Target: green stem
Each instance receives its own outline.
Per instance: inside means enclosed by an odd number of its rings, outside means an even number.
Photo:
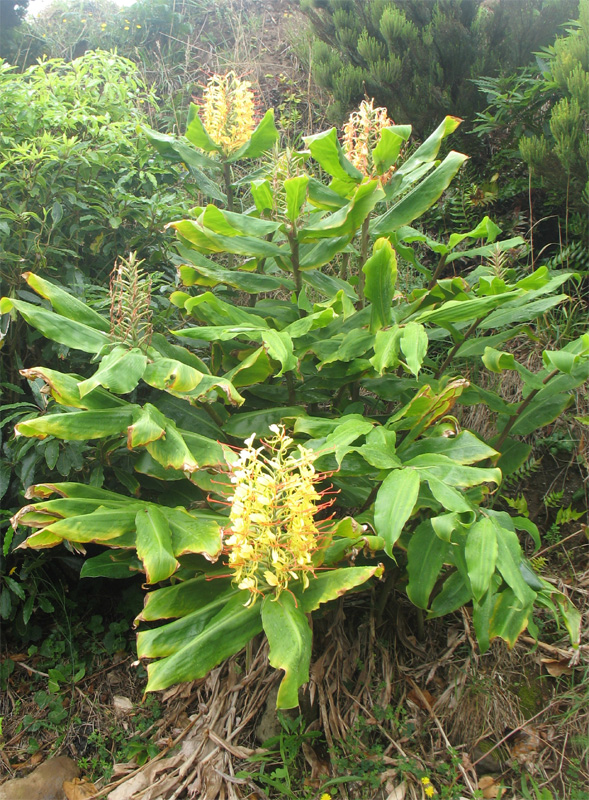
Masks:
[[[466,332],[462,340],[456,343],[438,370],[435,374],[435,379],[439,379],[443,374],[446,368],[454,358],[459,350],[467,339],[471,336],[480,324],[489,314],[487,314],[475,320],[468,330]]]
[[[516,414],[510,418],[508,422],[499,437],[496,443],[493,444],[494,449],[498,450],[504,442],[515,424],[525,410],[531,403],[541,389],[534,389],[521,404]],[[553,370],[543,381],[544,386],[554,377],[559,374],[559,370]]]
[[[232,180],[232,172],[230,163],[227,161],[223,161],[223,171],[226,195],[227,195],[227,209],[230,213],[234,211],[234,198]],[[231,270],[234,266],[235,256],[231,252],[228,256],[228,266]]]
[[[204,403],[200,402],[202,403],[198,403],[198,407],[202,408],[220,428],[223,424],[223,420],[221,417],[209,403]]]
[[[297,298],[302,289],[302,279],[300,270],[299,251],[299,242],[298,242],[296,229],[293,225],[293,229],[288,232],[288,236],[291,252],[291,261],[295,283]]]
[[[369,217],[366,217],[362,224],[361,235],[360,261],[358,275],[358,282],[357,287],[359,299],[358,307],[362,309],[365,305],[364,287],[365,289],[365,275],[363,268],[368,258],[369,232]]]
[[[437,281],[442,273],[446,263],[447,254],[442,255],[434,272],[428,286],[428,290],[431,290],[435,285]]]

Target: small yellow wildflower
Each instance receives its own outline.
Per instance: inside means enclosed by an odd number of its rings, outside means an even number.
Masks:
[[[124,25],[124,30],[127,30],[125,31],[129,30],[129,26],[127,24],[125,27]]]
[[[137,24],[136,27],[137,29],[141,29],[143,27],[139,24]]]
[[[385,107],[374,108],[374,98],[369,101],[362,101],[358,110],[352,113],[344,127],[343,148],[348,159],[364,176],[373,178],[377,177],[376,167],[373,159],[372,152],[379,142],[383,129],[395,124],[389,118]],[[395,170],[392,168],[379,177],[382,184],[387,183]]]
[[[430,778],[426,776],[425,776],[421,778],[421,783],[425,786],[426,786],[431,783]]]
[[[431,785],[427,785],[429,786],[426,786],[424,791],[425,791],[426,796],[430,798],[434,796],[435,792],[435,788]]]
[[[63,18],[62,21],[62,23],[66,23],[67,22],[67,18]]]
[[[323,793],[321,796],[320,800],[332,800],[332,796],[328,793]]]
[[[104,30],[106,29],[107,25],[107,24],[103,22],[101,25],[101,29]]]
[[[202,118],[205,129],[213,141],[222,148],[224,154],[229,155],[237,150],[248,141],[254,131],[254,96],[249,82],[240,80],[233,71],[223,75],[216,74],[211,77],[204,91],[202,109]]]
[[[234,487],[233,494],[228,498],[231,502],[230,525],[224,530],[224,543],[236,585],[251,592],[248,604],[255,603],[257,595],[270,588],[277,598],[294,580],[305,589],[309,584],[309,574],[314,572],[313,555],[319,546],[321,534],[314,517],[319,509],[318,502],[321,496],[314,486],[321,477],[316,474],[313,464],[314,454],[299,444],[297,454],[292,452],[293,440],[285,434],[284,428],[274,425],[269,427],[274,435],[257,448],[253,447],[254,433],[246,442],[237,459],[230,467],[230,480]]]
[[[82,18],[81,21],[82,23],[86,23],[87,21],[87,19],[86,18]]]

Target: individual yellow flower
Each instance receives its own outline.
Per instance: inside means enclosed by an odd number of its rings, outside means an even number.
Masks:
[[[430,798],[434,796],[435,792],[435,791],[434,787],[430,784],[431,785],[426,786],[424,791],[425,791],[426,796]]]
[[[323,793],[321,796],[320,800],[332,800],[332,796],[328,793]]]
[[[129,26],[127,24],[125,27],[124,25],[124,30],[129,30]]]
[[[425,786],[427,786],[431,782],[429,777],[425,776],[421,778],[421,783]]]
[[[86,23],[87,19],[86,18],[82,18],[81,21],[82,23]]]
[[[379,177],[374,162],[372,152],[379,142],[383,129],[395,124],[389,119],[387,109],[383,107],[374,108],[374,98],[369,101],[362,101],[358,110],[352,113],[343,129],[343,148],[348,159],[364,176],[373,178],[378,177],[382,184],[388,182],[394,171],[393,167]]]
[[[255,106],[253,93],[249,82],[240,80],[233,71],[224,75],[214,74],[208,82],[203,94],[202,111],[202,118],[205,129],[213,141],[222,148],[224,154],[229,155],[237,150],[248,141],[252,134],[255,126],[254,119]]]
[[[102,24],[101,22],[101,26],[100,26],[102,30],[105,30],[107,26],[107,24],[103,22]]]
[[[253,604],[264,589],[272,589],[276,598],[294,582],[306,589],[309,584],[309,575],[314,573],[313,555],[320,544],[321,532],[315,519],[321,497],[315,486],[322,476],[316,474],[313,464],[314,454],[300,444],[297,452],[292,450],[293,440],[286,435],[283,427],[269,426],[274,436],[263,442],[261,447],[253,448],[254,434],[248,439],[235,462],[230,466],[230,480],[234,488],[231,497],[230,525],[224,530],[224,545],[235,584],[241,589],[246,589],[251,593],[247,604]]]
[[[143,27],[139,24],[138,23],[135,27],[138,29],[140,29]]]

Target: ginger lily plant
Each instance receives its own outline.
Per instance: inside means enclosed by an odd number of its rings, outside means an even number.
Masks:
[[[298,689],[308,678],[312,636],[307,616],[320,605],[378,577],[385,566],[414,604],[435,618],[468,604],[482,650],[497,636],[512,644],[526,627],[534,636],[539,606],[550,610],[578,643],[580,617],[566,596],[531,568],[519,538],[522,534],[537,548],[540,536],[533,522],[493,508],[495,487],[528,456],[529,446],[519,438],[553,421],[571,401],[571,393],[589,377],[589,334],[556,351],[544,351],[542,369],[534,374],[499,348],[516,335],[528,335],[532,321],[567,297],[558,290],[572,276],[542,268],[520,278],[512,268],[499,276],[483,260],[497,249],[510,250],[522,240],[496,241],[500,231],[486,216],[475,228],[439,242],[411,226],[440,196],[467,157],[451,152],[439,162],[439,147],[460,121],[449,116],[409,158],[398,163],[410,126],[384,126],[369,153],[377,175],[367,177],[348,160],[334,130],[308,138],[303,159],[315,159],[330,178],[329,185],[302,171],[283,180],[279,192],[272,174],[251,180],[252,207],[240,214],[211,204],[193,210],[193,218],[175,222],[179,274],[185,288],[171,296],[184,317],[173,333],[180,345],[157,333],[135,346],[113,339],[108,321],[54,284],[28,273],[27,284],[51,304],[51,311],[17,298],[3,298],[0,311],[16,311],[48,338],[92,354],[100,365],[89,378],[30,366],[23,375],[43,379],[54,402],[47,414],[18,423],[16,432],[31,437],[100,441],[105,469],[123,463],[130,495],[100,487],[50,482],[29,488],[28,496],[41,501],[22,510],[15,521],[38,529],[23,544],[29,547],[67,546],[81,551],[89,541],[113,548],[86,560],[81,575],[120,576],[143,570],[150,588],[139,621],[138,655],[150,660],[148,691],[202,676],[264,629],[270,643],[270,663],[286,672],[278,696],[279,707],[296,706]],[[496,372],[513,369],[522,380],[524,399],[513,403],[463,377],[476,367]],[[496,433],[486,442],[458,424],[460,404],[484,404],[495,420]],[[203,167],[202,155],[180,141],[151,137],[160,149]],[[408,292],[399,287],[397,258],[410,262],[425,283]],[[189,140],[204,150],[203,123],[192,115]],[[449,264],[471,264],[477,258],[479,266],[454,277],[442,277]],[[326,519],[322,492],[333,484],[332,520]],[[250,298],[248,306],[233,303],[236,289]],[[256,134],[231,157],[248,154]],[[395,168],[384,189],[380,178]]]

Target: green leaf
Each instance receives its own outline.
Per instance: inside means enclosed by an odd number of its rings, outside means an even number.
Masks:
[[[392,549],[402,532],[404,525],[410,517],[416,504],[419,492],[420,478],[418,472],[412,469],[399,469],[391,472],[384,480],[378,492],[375,503],[374,520],[375,528],[378,534],[383,537],[386,543],[385,552],[392,557]]]
[[[281,364],[281,370],[277,374],[278,378],[286,372],[290,371],[296,368],[298,361],[293,352],[293,343],[291,338],[286,331],[276,331],[269,329],[262,332],[262,340],[269,356]]]
[[[250,187],[256,208],[262,215],[263,212],[273,210],[274,202],[270,181],[267,179],[262,179],[260,180],[255,180],[250,182]]]
[[[417,377],[428,349],[428,337],[424,327],[420,324],[415,322],[409,322],[402,328],[400,342],[400,347],[405,357],[407,365],[412,374]]]
[[[511,649],[514,646],[520,634],[527,628],[532,612],[532,605],[521,606],[512,588],[507,588],[498,595],[492,613],[489,626],[489,636],[491,640],[498,637],[506,641]]]
[[[110,337],[105,333],[82,323],[65,317],[29,303],[12,298],[2,298],[0,306],[0,314],[8,313],[12,308],[16,308],[27,322],[42,333],[47,338],[71,348],[90,353],[100,353],[103,348],[111,343]]]
[[[191,553],[203,554],[209,559],[214,561],[219,555],[222,548],[220,519],[227,520],[214,515],[197,510],[190,512],[181,507],[170,509],[166,508],[165,514],[172,534],[172,547],[174,555],[178,558],[183,555]]]
[[[108,355],[104,356],[99,368],[92,377],[79,383],[79,392],[81,398],[99,386],[106,388],[117,394],[128,394],[138,385],[147,365],[147,358],[137,347],[130,350],[122,346],[116,346]]]
[[[378,143],[372,152],[373,161],[379,175],[384,174],[396,161],[399,155],[403,143],[407,141],[411,133],[411,125],[393,126],[383,129]]]
[[[488,518],[482,518],[468,529],[465,551],[465,556],[473,595],[479,603],[490,586],[492,577],[495,571],[498,551],[496,525]]]
[[[352,567],[324,571],[310,580],[309,586],[304,590],[299,586],[292,585],[291,587],[300,608],[305,613],[309,613],[315,610],[322,604],[338,598],[348,591],[361,585],[374,576],[380,576],[381,567],[371,566],[369,567]]]
[[[274,120],[274,110],[269,108],[247,142],[227,159],[230,162],[234,162],[244,158],[257,158],[272,147],[279,137]]]
[[[426,520],[418,526],[410,538],[407,550],[407,569],[409,580],[407,587],[407,594],[409,598],[417,607],[427,609],[430,595],[432,591],[449,552],[450,545],[438,537],[433,529],[430,521]]]
[[[190,264],[182,264],[179,268],[180,277],[185,286],[199,285],[214,286],[220,284],[226,285],[251,294],[278,290],[282,287],[289,288],[294,288],[294,283],[285,276],[277,277],[256,272],[252,273],[236,269],[226,269],[194,250],[190,258]]]
[[[409,223],[420,216],[436,202],[451,182],[463,163],[467,160],[467,156],[452,150],[435,170],[425,178],[411,191],[383,215],[375,220],[372,229],[372,233],[377,236],[386,235]]]
[[[381,238],[375,242],[372,256],[367,260],[362,269],[366,277],[364,292],[366,298],[371,301],[371,316],[370,329],[373,333],[389,325],[391,321],[392,311],[392,301],[394,294],[397,276],[397,264],[395,252],[387,239]]]
[[[265,597],[262,606],[262,622],[269,644],[269,662],[275,669],[283,669],[285,673],[278,690],[277,708],[293,708],[299,706],[298,689],[309,680],[309,667],[311,655],[312,634],[305,614],[296,604],[292,594],[283,591],[278,599],[270,595]]]
[[[232,437],[243,440],[255,432],[257,437],[269,436],[271,433],[270,426],[281,423],[285,420],[299,417],[305,414],[304,408],[300,406],[289,406],[285,407],[270,408],[257,411],[235,414],[224,425],[225,432]]]
[[[294,224],[301,213],[301,209],[306,200],[309,177],[305,175],[285,179],[283,184],[286,194],[286,217]]]
[[[513,591],[519,602],[519,608],[526,608],[533,603],[536,593],[528,587],[520,571],[519,566],[522,559],[521,547],[516,533],[501,526],[493,519],[496,530],[497,552],[496,567],[507,584]]]
[[[154,505],[150,505],[139,510],[136,515],[136,543],[137,553],[143,564],[146,572],[147,582],[153,584],[167,579],[178,569],[179,563],[174,556],[172,545],[172,534],[165,515],[161,509]]]
[[[206,152],[220,152],[223,148],[214,141],[207,132],[199,116],[199,108],[195,103],[190,103],[187,128],[185,134],[187,139],[195,146]]]
[[[65,317],[106,333],[110,332],[110,322],[98,313],[86,303],[82,302],[60,287],[31,272],[25,272],[22,276],[36,293],[50,302],[55,312]]]
[[[333,240],[337,237],[346,237],[346,242],[350,240],[374,208],[378,202],[384,198],[384,193],[378,180],[368,180],[357,186],[348,204],[332,214],[328,214],[315,224],[307,226],[299,231],[299,240],[304,243],[315,239],[328,237]],[[307,267],[312,266],[301,260],[301,264],[305,263]]]
[[[421,474],[422,480],[427,480],[430,490],[437,501],[446,509],[453,512],[460,513],[468,512],[472,510],[472,506],[464,495],[457,491],[454,487],[444,480],[432,474],[426,469]]]
[[[230,579],[215,575],[211,577],[206,574],[202,574],[194,578],[148,592],[143,609],[137,617],[137,622],[184,617],[193,614],[215,602],[222,601],[216,608],[215,612],[209,618],[215,615],[226,602],[231,595],[237,594],[238,590],[232,589]],[[139,635],[144,641],[145,632]]]
[[[338,140],[336,128],[307,137],[302,137],[311,155],[327,173],[338,179],[351,191],[363,178],[362,173],[352,165],[345,156]]]
[[[16,434],[43,439],[50,435],[59,439],[80,441],[97,438],[103,438],[125,432],[132,423],[137,407],[130,405],[126,407],[66,413],[51,414],[18,423],[15,427]]]
[[[128,578],[142,570],[142,563],[132,551],[124,550],[111,550],[103,552],[99,555],[85,560],[80,573],[80,578],[86,578],[105,577],[111,579],[123,579]]]
[[[152,412],[153,406],[146,404],[137,414],[132,425],[128,427],[127,434],[127,440],[128,448],[132,449],[143,446],[164,436],[165,430],[156,420]],[[162,421],[158,411],[157,413],[158,419]]]
[[[242,648],[256,635],[262,630],[260,605],[244,606],[249,596],[248,592],[240,592],[236,597],[229,601],[221,611],[209,622],[201,633],[191,638],[170,655],[153,663],[148,666],[148,683],[145,691],[157,691],[181,682],[195,680],[205,676],[209,671]]]
[[[389,368],[394,370],[399,364],[399,355],[400,343],[402,332],[400,327],[396,326],[394,327],[376,331],[374,346],[374,355],[370,360],[370,362],[379,374],[383,375],[385,370]]]
[[[428,620],[443,616],[452,612],[467,604],[471,598],[471,593],[469,587],[465,584],[463,579],[459,572],[453,572],[445,581],[440,592],[436,596],[432,602],[428,616]]]

